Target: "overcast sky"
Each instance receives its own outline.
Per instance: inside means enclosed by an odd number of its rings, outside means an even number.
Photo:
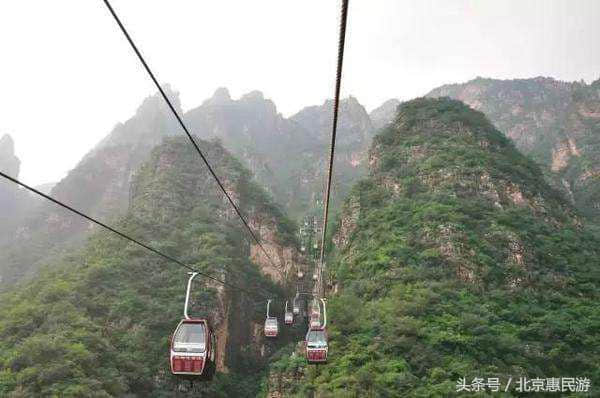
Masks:
[[[389,98],[409,99],[424,94],[440,84],[466,81],[475,77],[512,78],[550,76],[563,80],[594,80],[600,77],[600,0],[435,0],[351,0],[349,14],[347,44],[342,95],[352,94],[370,110]],[[117,122],[128,119],[144,98],[156,91],[100,0],[21,0],[0,2],[0,135],[10,133],[16,141],[17,156],[22,160],[21,178],[32,185],[61,179]],[[319,104],[332,95],[336,51],[339,0],[212,0],[113,0],[113,4],[161,82],[168,82],[180,92],[184,110],[197,106],[220,86],[228,87],[234,98],[252,90],[259,89],[275,102],[280,112],[287,116],[308,105]]]

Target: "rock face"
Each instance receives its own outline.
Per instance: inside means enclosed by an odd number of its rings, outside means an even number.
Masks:
[[[330,292],[328,310],[333,321],[328,326],[330,352],[326,374],[306,374],[292,385],[278,382],[301,368],[283,360],[273,365],[269,382],[281,397],[309,391],[316,396],[453,396],[458,376],[471,381],[483,368],[506,379],[516,370],[524,374],[577,372],[594,375],[600,355],[600,347],[593,337],[600,321],[596,316],[590,326],[576,321],[581,314],[597,313],[600,242],[581,222],[570,204],[545,182],[540,168],[523,154],[480,113],[455,100],[421,98],[401,104],[396,119],[375,137],[369,155],[369,176],[354,186],[344,206],[333,240],[336,248],[328,266],[338,292]],[[580,345],[581,340],[592,341],[588,347]]]
[[[13,183],[0,177],[0,245],[9,241],[14,235],[17,227],[23,220],[27,213],[36,205],[36,201],[26,192]],[[14,178],[19,178],[20,161],[15,154],[14,147],[14,142],[11,136],[6,134],[0,138],[0,170],[5,173]],[[2,282],[3,276],[0,268],[0,285]]]
[[[14,149],[14,142],[9,134],[5,134],[0,140],[0,170],[12,177],[18,177],[20,166],[20,160],[15,156]]]
[[[332,101],[326,101],[323,105],[307,107],[288,119],[278,113],[273,102],[265,98],[261,92],[255,91],[242,96],[239,100],[233,100],[226,89],[220,87],[211,98],[200,106],[186,113],[185,118],[194,132],[205,139],[218,138],[245,163],[255,175],[258,182],[265,187],[281,205],[295,217],[305,216],[308,208],[318,209],[325,177],[323,171],[327,162],[332,119]],[[339,199],[347,190],[348,186],[364,173],[364,161],[374,130],[368,114],[355,98],[351,97],[341,102],[335,169],[338,179],[335,188]]]
[[[565,190],[566,196],[571,198],[576,206],[590,219],[596,222],[600,221],[600,80],[588,85],[582,82],[563,82],[548,78],[539,77],[531,79],[501,80],[478,78],[463,84],[446,85],[431,91],[429,97],[447,96],[460,100],[485,113],[496,126],[508,137],[512,139],[519,150],[531,156],[553,172],[549,177],[555,187]]]

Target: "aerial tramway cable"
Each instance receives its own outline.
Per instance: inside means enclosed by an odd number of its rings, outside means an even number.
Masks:
[[[45,194],[34,188],[0,171],[0,176],[58,205],[116,234],[123,238],[132,242],[164,258],[204,277],[226,286],[233,288],[252,296],[257,294],[257,292],[251,292],[240,287],[199,271],[193,267],[138,240],[88,215],[50,196]]]
[[[118,16],[108,0],[102,0],[108,9],[140,61],[151,79],[157,88],[181,127],[198,153],[212,176],[213,177],[240,219],[254,240],[259,246],[271,264],[275,266],[274,262],[250,226],[216,174],[214,170],[203,153],[169,99],[147,63]]]
[[[329,161],[328,174],[325,197],[320,254],[319,269],[319,273],[320,293],[322,294],[323,290],[322,285],[322,272],[324,257],[325,243],[328,219],[329,205],[331,188],[334,157],[337,129],[339,108],[339,103],[342,74],[344,52],[348,9],[349,0],[342,0],[341,11],[341,16],[339,33],[337,67],[333,114],[333,120]]]

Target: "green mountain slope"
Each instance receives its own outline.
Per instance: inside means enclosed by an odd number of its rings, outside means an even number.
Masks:
[[[97,231],[81,251],[74,253],[15,291],[3,293],[0,303],[0,396],[17,397],[100,397],[117,396],[140,397],[167,397],[179,392],[180,396],[194,396],[180,391],[181,386],[169,373],[167,360],[168,338],[181,317],[187,277],[186,270],[108,232]],[[134,178],[132,204],[127,215],[117,223],[119,229],[211,275],[242,287],[254,293],[250,296],[201,278],[195,285],[193,314],[210,318],[218,336],[219,369],[230,374],[218,374],[216,382],[199,388],[213,396],[250,396],[256,387],[244,379],[259,371],[275,346],[262,338],[263,298],[267,291],[275,292],[288,280],[296,252],[293,225],[284,218],[265,193],[252,182],[250,174],[217,143],[200,142],[207,156],[273,257],[280,273],[274,273],[249,243],[247,235],[186,138],[168,138],[154,150]],[[263,274],[279,275],[279,286]]]
[[[509,377],[590,377],[592,386],[600,384],[600,306],[600,240],[588,232],[568,203],[545,182],[539,168],[515,149],[512,143],[491,125],[484,115],[453,99],[416,99],[401,105],[395,121],[376,136],[370,153],[370,176],[355,186],[347,200],[334,237],[335,249],[329,268],[333,285],[330,294],[330,363],[316,370],[288,356],[273,366],[270,379],[294,380],[283,389],[266,381],[268,391],[286,396],[359,397],[454,397],[458,378],[499,377],[505,385]]]

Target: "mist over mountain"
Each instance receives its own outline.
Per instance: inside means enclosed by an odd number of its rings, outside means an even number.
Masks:
[[[324,167],[328,161],[333,107],[332,101],[326,101],[323,105],[306,107],[288,119],[278,113],[274,103],[258,91],[253,91],[236,100],[232,99],[225,88],[219,88],[211,99],[206,100],[202,105],[187,112],[184,117],[192,130],[203,138],[218,138],[251,169],[257,179],[292,216],[299,217],[305,213],[307,207],[318,208],[325,178]],[[337,198],[343,197],[349,186],[364,171],[362,163],[374,131],[371,121],[363,106],[353,96],[341,101],[337,153],[335,166],[337,179],[335,188]]]
[[[253,91],[236,100],[231,98],[227,89],[221,88],[201,105],[186,112],[183,116],[191,131],[204,139],[218,139],[250,169],[258,183],[270,192],[276,202],[297,219],[309,213],[319,214],[328,153],[333,103],[329,101],[320,106],[308,107],[288,119],[278,113],[274,103],[258,91]],[[135,171],[148,156],[152,148],[167,137],[181,134],[180,127],[161,97],[157,94],[145,99],[131,119],[119,124],[71,170],[65,178],[52,187],[51,195],[90,215],[105,220],[116,219],[127,210],[131,202],[131,182]],[[50,203],[42,203],[26,220],[14,236],[7,237],[10,244],[0,252],[0,285],[9,286],[24,277],[31,277],[43,263],[78,246],[95,227],[86,221]],[[374,129],[364,108],[354,97],[342,101],[340,111],[338,148],[336,153],[334,195],[334,206],[339,203],[349,188],[364,172],[364,160]],[[164,89],[179,113],[183,113],[180,107],[179,94],[167,85]],[[8,156],[3,156],[4,162],[15,162]]]
[[[16,156],[14,152],[14,142],[11,136],[5,133],[0,140],[0,169],[7,174],[12,177],[17,177],[19,173],[20,165],[20,160]]]
[[[18,190],[16,186],[10,182],[3,179],[0,183],[0,206],[3,210],[0,216],[0,244],[4,241],[13,228],[12,226],[15,221],[13,218],[18,205]],[[12,177],[18,177],[20,161],[14,154],[14,143],[12,139],[9,135],[4,135],[0,140],[0,170]]]
[[[369,114],[372,123],[375,129],[378,130],[386,126],[390,122],[392,121],[397,111],[398,106],[402,103],[397,99],[390,99],[378,107],[372,110]]]
[[[54,185],[50,191],[50,195],[92,216],[105,220],[117,219],[128,208],[129,202],[131,180],[134,172],[147,157],[154,146],[161,142],[163,138],[176,133],[176,122],[163,100],[157,94],[144,100],[134,116],[124,123],[120,123],[68,173],[66,177]],[[78,246],[94,228],[91,223],[47,201],[40,201],[36,208],[29,208],[29,213],[22,219],[18,220],[19,226],[15,233],[7,237],[4,248],[0,252],[0,288],[10,286],[20,279],[33,276],[40,266]],[[177,93],[165,87],[168,94],[178,104]],[[12,213],[3,213],[10,217]]]
[[[33,187],[36,189],[45,194],[50,194],[56,183],[52,182],[50,183],[46,183]]]
[[[588,220],[597,220],[600,192],[596,157],[600,152],[600,137],[597,111],[600,107],[597,81],[592,84],[560,82],[549,78],[540,78],[503,81],[479,78],[467,83],[443,86],[432,91],[429,96],[448,96],[457,98],[483,111],[516,146],[541,164],[549,182],[571,200]],[[288,119],[279,114],[274,103],[258,91],[251,92],[238,99],[232,99],[227,89],[219,88],[213,96],[183,115],[193,133],[205,139],[218,139],[252,171],[255,178],[294,219],[320,214],[331,128],[332,102],[306,107]],[[109,219],[123,213],[129,205],[131,179],[135,170],[148,155],[151,149],[165,137],[180,134],[180,128],[160,97],[156,95],[145,99],[131,120],[119,124],[61,181],[54,186],[51,194],[97,217]],[[93,226],[44,202],[40,208],[30,212],[25,223],[9,212],[10,224],[23,226],[14,234],[4,234],[6,240],[12,241],[12,245],[0,253],[0,274],[5,282],[10,284],[35,271],[48,253],[61,253],[69,244],[78,245]],[[369,113],[353,96],[341,101],[333,184],[333,210],[337,209],[353,184],[366,174],[367,149],[376,130],[385,126],[392,118],[400,101],[391,99]],[[13,171],[19,164],[8,154],[9,142],[5,139],[3,159]],[[165,90],[178,110],[182,112],[177,92],[165,85]],[[40,248],[33,250],[22,250],[26,246]]]

